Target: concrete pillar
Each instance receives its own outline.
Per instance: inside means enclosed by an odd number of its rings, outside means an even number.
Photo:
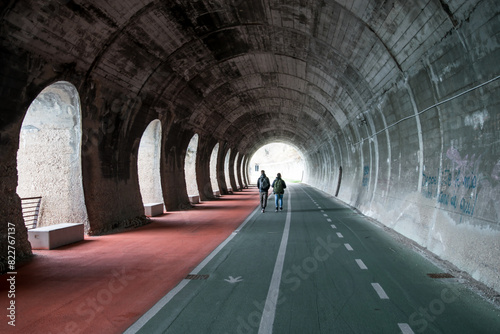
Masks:
[[[0,194],[0,217],[2,217],[0,224],[0,237],[2,241],[0,244],[0,272],[8,271],[8,240],[15,240],[15,248],[16,260],[20,260],[28,257],[32,255],[31,246],[28,240],[27,232],[22,215],[21,202],[19,197],[16,192],[17,180],[17,174],[16,159],[19,142],[19,134],[23,117],[16,117],[6,126],[0,124],[0,171]],[[9,103],[10,99],[19,101],[20,96],[14,93],[8,98],[1,97],[7,110],[6,114],[20,116],[24,114],[21,110],[23,107],[21,103]]]
[[[162,138],[164,138],[160,170],[162,177],[162,187],[165,205],[167,211],[176,211],[191,208],[191,206],[187,192],[186,185],[184,168],[186,151],[190,141],[194,133],[184,129],[178,124],[173,123],[168,129],[164,130]]]
[[[88,234],[93,235],[111,232],[116,229],[133,226],[139,226],[147,223],[141,198],[137,172],[137,154],[141,136],[146,126],[152,119],[142,120],[147,123],[137,122],[131,127],[127,120],[134,118],[144,107],[140,98],[114,94],[108,87],[106,91],[107,95],[103,97],[102,92],[94,91],[98,85],[90,85],[94,88],[81,92],[81,99],[87,101],[82,106],[82,178],[89,224]]]

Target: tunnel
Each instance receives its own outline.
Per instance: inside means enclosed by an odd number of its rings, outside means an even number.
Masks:
[[[303,183],[332,196],[472,276],[500,294],[500,6],[497,0],[225,0],[119,1],[4,1],[0,6],[1,17],[0,88],[0,171],[1,260],[4,273],[8,265],[6,237],[15,230],[16,259],[30,258],[32,252],[22,215],[21,201],[16,189],[18,182],[17,152],[20,147],[20,134],[29,106],[45,88],[66,83],[77,91],[81,122],[80,160],[88,236],[108,234],[147,224],[140,190],[138,160],[141,138],[150,124],[156,124],[159,130],[159,197],[168,213],[192,208],[184,169],[192,137],[198,137],[195,181],[201,201],[217,200],[216,191],[223,196],[235,193],[250,185],[248,174],[250,157],[262,146],[276,142],[287,143],[298,149],[304,158]]]

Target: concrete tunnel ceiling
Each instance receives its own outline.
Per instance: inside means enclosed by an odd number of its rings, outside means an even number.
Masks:
[[[76,60],[76,67],[86,71],[89,76],[101,76],[137,94],[146,92],[155,98],[154,109],[173,111],[177,117],[186,118],[194,131],[212,133],[243,153],[253,152],[264,144],[273,141],[289,141],[306,152],[329,139],[371,103],[372,99],[394,84],[395,79],[454,26],[438,1],[405,1],[266,1],[151,1],[145,4],[126,5],[119,2],[67,2],[66,6],[32,1],[32,7],[17,5],[12,10],[31,19],[36,30],[37,14],[57,9],[60,19],[45,23],[48,27],[37,32],[38,36],[58,34],[73,46],[68,50],[56,50],[64,45],[51,45],[35,42],[31,45],[63,64],[70,60]],[[72,30],[61,29],[72,26]]]
[[[82,179],[91,232],[97,234],[136,224],[133,220],[144,212],[137,182],[137,152],[141,136],[150,122],[159,119],[162,130],[161,186],[167,211],[184,209],[188,203],[183,164],[188,143],[195,133],[199,136],[196,182],[202,196],[212,197],[208,161],[214,146],[219,145],[218,163],[223,165],[226,152],[241,166],[263,145],[273,142],[289,143],[304,154],[304,183],[331,194],[453,264],[500,292],[500,144],[500,2],[496,0],[195,0],[146,1],[14,0],[1,3],[0,97],[3,104],[0,119],[0,169],[5,172],[0,183],[0,214],[22,226],[19,199],[15,191],[17,182],[16,157],[22,120],[29,105],[44,88],[58,81],[70,82],[80,94],[82,125]],[[221,168],[216,176],[222,195],[227,187],[234,188],[242,175],[232,175],[227,185]],[[106,211],[101,204],[112,199]]]

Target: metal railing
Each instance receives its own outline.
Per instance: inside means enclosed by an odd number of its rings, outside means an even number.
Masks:
[[[42,197],[31,197],[29,198],[21,198],[21,202],[23,218],[27,229],[32,229],[37,227],[38,219]]]

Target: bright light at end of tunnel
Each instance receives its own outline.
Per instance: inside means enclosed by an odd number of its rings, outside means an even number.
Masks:
[[[271,182],[275,179],[277,173],[281,173],[283,179],[289,182],[301,182],[304,175],[304,161],[301,153],[293,146],[283,143],[273,143],[263,146],[258,150],[257,150],[250,160],[249,171],[250,182],[255,185],[261,174],[261,170],[264,170]]]

